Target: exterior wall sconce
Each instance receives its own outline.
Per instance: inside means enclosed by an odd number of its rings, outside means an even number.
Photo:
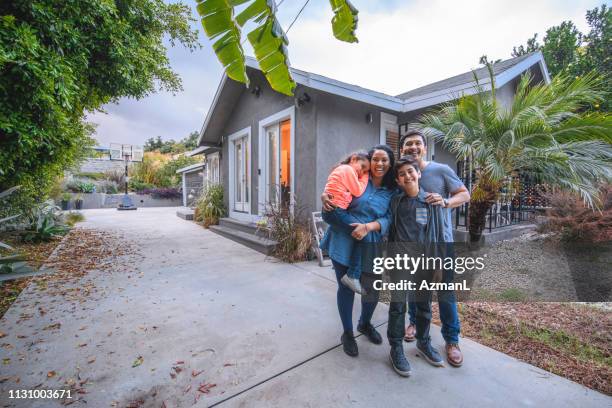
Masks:
[[[251,93],[255,95],[255,97],[259,97],[261,93],[262,92],[260,87],[258,86],[260,85],[255,85],[251,91]]]
[[[302,107],[305,104],[311,101],[311,97],[305,91],[302,96],[296,98],[296,104],[298,107]]]
[[[372,113],[367,113],[365,117],[366,122],[367,124],[371,124],[373,121],[373,117]]]

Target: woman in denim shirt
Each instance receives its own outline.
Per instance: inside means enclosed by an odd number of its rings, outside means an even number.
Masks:
[[[353,330],[352,313],[355,293],[341,283],[341,279],[347,272],[351,257],[359,248],[355,244],[356,240],[367,242],[380,242],[388,230],[390,223],[390,213],[389,208],[390,202],[396,190],[396,185],[393,169],[395,158],[392,150],[387,145],[378,145],[369,150],[370,164],[370,180],[364,193],[358,197],[354,197],[348,209],[351,214],[362,222],[351,231],[330,224],[321,243],[321,248],[327,251],[331,259],[338,283],[337,298],[338,309],[344,330],[341,339],[345,353],[351,356],[358,356],[358,349],[354,337]],[[357,330],[367,336],[369,340],[376,344],[382,344],[382,338],[370,322],[378,301],[378,292],[373,289],[373,282],[378,277],[369,271],[364,271],[361,276],[361,285],[369,295],[361,297],[362,309]],[[322,194],[323,210],[331,210],[332,206],[327,195]]]

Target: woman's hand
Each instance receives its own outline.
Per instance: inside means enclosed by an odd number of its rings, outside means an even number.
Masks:
[[[352,233],[352,237],[358,240],[362,240],[368,233],[369,232],[368,225],[366,224],[361,224],[355,223],[350,225],[355,228],[354,229]]]
[[[322,209],[327,212],[332,211],[336,208],[332,201],[331,202],[332,196],[324,192],[321,196],[322,205]]]

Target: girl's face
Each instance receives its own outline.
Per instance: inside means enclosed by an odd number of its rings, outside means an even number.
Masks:
[[[351,160],[350,164],[352,168],[356,171],[359,176],[360,177],[367,173],[370,169],[370,165],[369,161],[358,157],[353,157]]]
[[[384,176],[390,168],[390,160],[388,154],[383,150],[375,150],[372,156],[370,163],[370,170],[372,177],[379,178],[383,178]]]

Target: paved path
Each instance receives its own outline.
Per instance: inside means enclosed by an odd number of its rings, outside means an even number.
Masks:
[[[53,297],[38,297],[35,302],[21,297],[0,322],[0,331],[8,334],[0,342],[11,346],[0,351],[10,362],[1,366],[1,376],[20,376],[19,386],[9,381],[0,384],[0,403],[7,406],[59,407],[57,401],[9,400],[8,389],[35,387],[57,390],[69,378],[86,379],[82,396],[88,407],[127,406],[131,401],[142,407],[179,406],[262,407],[341,406],[362,407],[385,406],[460,406],[483,407],[548,406],[595,407],[610,406],[612,399],[466,339],[462,340],[466,361],[461,369],[431,367],[415,356],[414,345],[405,345],[414,370],[411,379],[399,378],[388,366],[388,345],[375,346],[359,338],[360,358],[347,358],[339,347],[340,325],[335,305],[335,282],[330,271],[310,263],[284,265],[175,216],[175,209],[150,209],[127,212],[108,210],[85,210],[87,221],[78,226],[118,233],[139,247],[142,257],[129,273],[93,274],[93,279],[111,295],[76,306],[53,305]],[[40,306],[49,312],[34,321],[18,324],[21,313],[30,313]],[[386,306],[380,304],[373,320],[385,334]],[[42,328],[55,321],[61,321],[61,330],[42,332]],[[37,340],[16,337],[21,333],[36,332]],[[438,330],[434,330],[434,343],[443,345]],[[143,364],[131,367],[140,355]],[[52,370],[58,373],[50,379],[46,374]],[[86,406],[80,402],[72,406]]]

